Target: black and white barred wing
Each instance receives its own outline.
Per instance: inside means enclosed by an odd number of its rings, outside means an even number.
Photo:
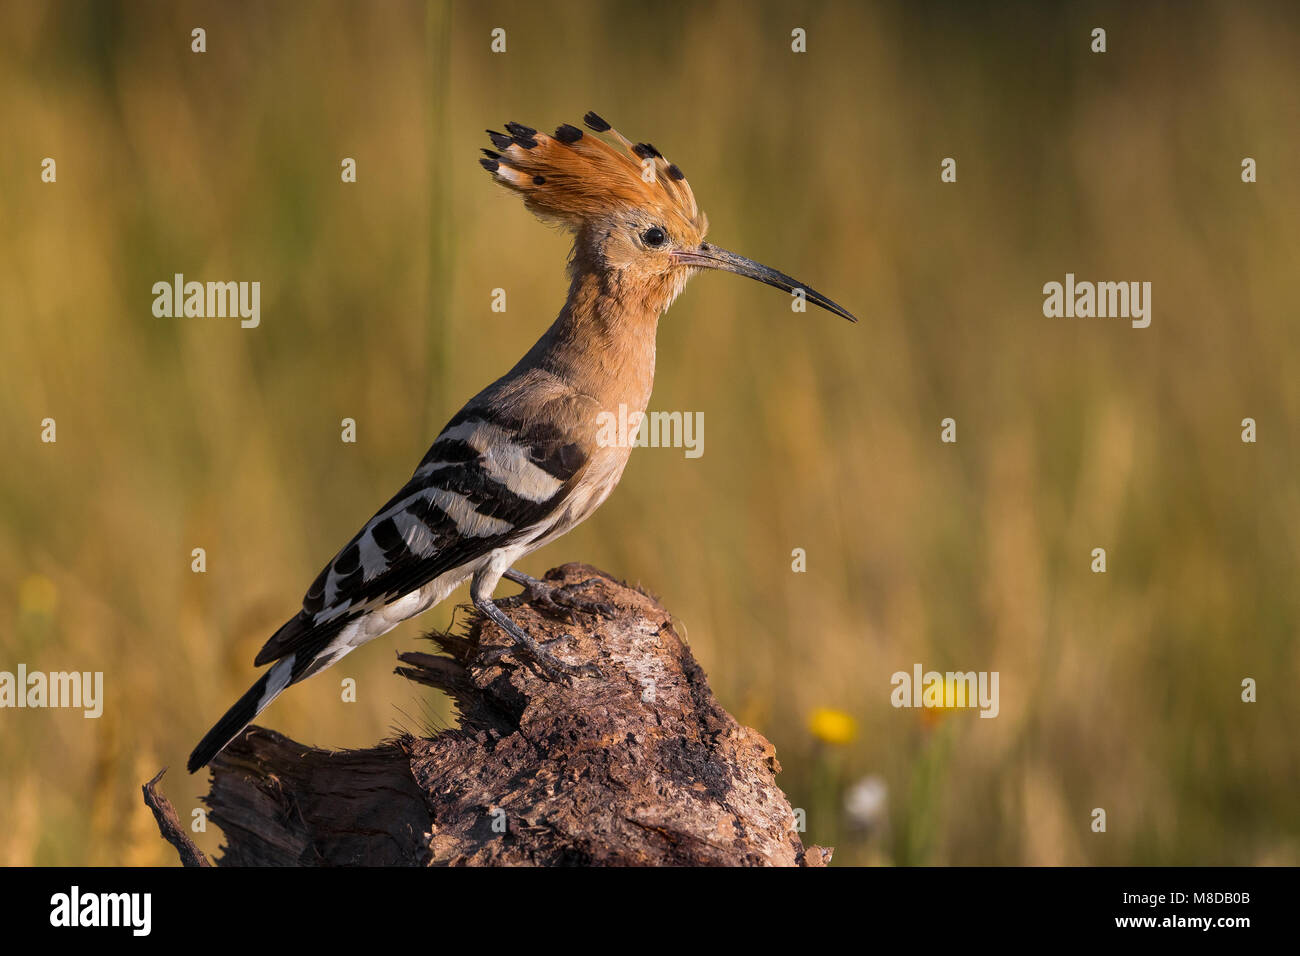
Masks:
[[[554,427],[502,421],[500,415],[466,412],[456,416],[439,437],[412,478],[325,567],[307,594],[301,611],[273,635],[255,659],[258,665],[275,662],[220,719],[194,749],[186,766],[192,773],[207,763],[290,684],[303,680],[404,619],[421,611],[452,579],[421,593],[421,588],[449,572],[460,571],[499,548],[539,539],[559,520],[557,514],[587,465],[587,455]]]
[[[274,634],[255,659],[260,666],[301,650],[316,651],[353,620],[408,595],[433,580],[541,528],[578,477],[588,458],[580,445],[568,441],[551,425],[495,421],[490,415],[462,412],[443,430],[408,483],[382,507],[320,573],[304,599],[302,611]],[[293,670],[308,667],[308,655],[302,655]]]

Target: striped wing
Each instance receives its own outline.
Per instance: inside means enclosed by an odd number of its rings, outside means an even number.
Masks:
[[[305,596],[302,611],[270,637],[254,662],[260,666],[299,650],[319,648],[350,621],[414,591],[444,573],[508,544],[525,530],[544,521],[560,503],[588,459],[585,450],[551,425],[502,420],[499,415],[466,409],[446,426],[406,485],[383,506],[321,572]],[[295,672],[310,662],[305,659],[295,663]]]

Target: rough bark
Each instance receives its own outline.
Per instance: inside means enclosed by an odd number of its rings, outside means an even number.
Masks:
[[[666,610],[650,597],[584,565],[569,564],[548,573],[548,583],[570,587],[569,593],[607,605],[602,615],[579,609],[566,616],[527,598],[505,603],[512,618],[538,640],[572,635],[551,647],[564,660],[596,662],[603,675],[555,682],[511,655],[490,666],[475,662],[479,651],[507,645],[510,640],[493,623],[472,615],[465,635],[429,634],[443,654],[403,653],[397,673],[447,692],[456,703],[461,726],[423,739],[408,734],[363,751],[331,752],[300,745],[272,731],[252,726],[215,760],[208,805],[227,842],[221,865],[824,865],[831,852],[801,845],[791,807],[774,781],[779,768],[773,746],[756,731],[739,725],[718,703]],[[163,833],[194,866],[183,830],[178,839],[155,809]]]
[[[208,867],[212,865],[189,837],[172,804],[157,791],[157,785],[166,771],[165,768],[142,787],[145,803],[153,813],[163,837],[175,847],[184,866],[199,867]]]

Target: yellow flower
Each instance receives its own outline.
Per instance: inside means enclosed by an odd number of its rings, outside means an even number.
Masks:
[[[938,726],[945,718],[963,707],[968,708],[978,706],[978,693],[954,677],[945,675],[943,681],[942,688],[937,690],[938,699],[926,705],[920,712],[921,723],[928,729]],[[931,692],[927,687],[926,694]]]
[[[816,708],[809,714],[809,728],[815,737],[827,743],[841,745],[849,744],[856,736],[857,730],[856,722],[853,717],[843,711],[827,708]]]
[[[959,703],[959,694],[965,706],[971,706],[976,702],[967,698],[967,687],[950,675],[944,677],[941,697],[934,709],[950,709]],[[950,707],[949,701],[953,702]]]

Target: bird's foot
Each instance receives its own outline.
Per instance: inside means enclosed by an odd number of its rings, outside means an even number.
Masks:
[[[484,665],[494,663],[509,653],[523,654],[532,659],[549,679],[556,680],[586,675],[591,676],[600,676],[600,669],[591,663],[572,665],[555,656],[548,648],[561,640],[573,640],[569,634],[544,642],[538,642],[501,611],[491,599],[481,594],[476,595],[472,593],[474,603],[478,610],[500,627],[513,642],[512,646],[490,650],[479,656]]]
[[[571,620],[575,612],[587,613],[595,616],[611,618],[617,614],[617,608],[607,603],[580,596],[575,592],[603,580],[595,577],[568,585],[553,585],[512,569],[504,575],[509,579],[523,586],[524,592],[508,599],[515,603],[524,600],[537,606],[544,612]]]
[[[519,641],[512,645],[491,650],[483,653],[479,659],[484,664],[498,663],[506,655],[530,658],[550,680],[566,680],[573,677],[586,676],[600,677],[604,675],[598,666],[590,662],[577,665],[565,662],[550,651],[551,647],[563,641],[572,640],[572,635],[565,634],[553,639],[539,642],[529,638],[527,642]]]

